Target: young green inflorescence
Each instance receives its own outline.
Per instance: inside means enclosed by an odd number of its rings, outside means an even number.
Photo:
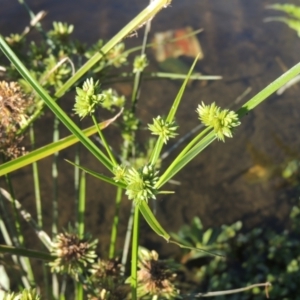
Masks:
[[[141,72],[148,66],[148,62],[147,58],[145,54],[143,54],[141,55],[136,57],[134,61],[133,68],[133,73]]]
[[[93,114],[95,112],[95,108],[103,102],[104,98],[103,94],[101,93],[100,92],[100,86],[98,80],[95,84],[92,77],[90,78],[85,81],[82,89],[78,87],[77,86],[76,91],[77,95],[75,99],[76,101],[74,108],[75,113],[79,115],[82,119],[83,118],[89,114]]]
[[[221,108],[217,107],[215,103],[213,103],[210,105],[206,105],[202,102],[198,107],[196,111],[199,115],[199,119],[205,126],[213,128],[216,136],[219,140],[225,141],[225,137],[232,137],[233,129],[241,124],[238,115],[233,111],[226,109],[221,110]]]
[[[120,181],[124,181],[126,184],[126,194],[130,200],[134,201],[137,206],[143,201],[147,202],[149,198],[156,199],[155,194],[156,196],[157,190],[155,189],[155,185],[158,180],[158,173],[152,165],[148,164],[137,170],[133,167],[129,168],[118,166],[116,167],[114,172],[115,176],[114,179],[116,182]]]
[[[153,135],[157,135],[162,138],[165,145],[170,138],[173,138],[178,134],[174,132],[176,131],[178,127],[173,120],[173,122],[168,122],[163,119],[159,116],[158,117],[153,119],[153,124],[149,124],[148,127],[150,131],[151,131]]]

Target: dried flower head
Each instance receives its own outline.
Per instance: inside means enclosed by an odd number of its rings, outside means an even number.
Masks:
[[[4,153],[4,155],[10,158],[14,158],[25,153],[24,148],[20,148],[18,145],[22,139],[22,137],[17,135],[17,131],[25,125],[27,121],[29,111],[32,106],[33,102],[31,98],[23,93],[18,83],[12,82],[0,81],[0,152]]]
[[[91,270],[92,274],[98,278],[111,277],[117,277],[121,274],[120,273],[121,266],[119,258],[115,258],[115,259],[104,260],[102,259],[98,259],[97,263],[94,263]]]
[[[155,185],[158,180],[158,173],[152,165],[148,164],[137,170],[133,167],[127,170],[125,176],[125,180],[127,184],[126,190],[126,194],[130,200],[133,200],[137,206],[142,200],[147,202],[149,198],[155,199],[155,195],[157,192]]]
[[[173,138],[178,134],[174,132],[176,131],[178,127],[175,123],[176,122],[170,122],[172,123],[167,122],[159,116],[158,117],[153,119],[153,124],[149,124],[148,127],[150,131],[151,131],[153,135],[157,135],[162,138],[165,144],[167,143],[167,141],[171,138]]]
[[[91,271],[92,275],[89,280],[92,284],[88,297],[88,299],[96,300],[101,299],[117,300],[121,299],[125,299],[128,292],[123,283],[125,279],[120,275],[121,265],[118,258],[115,259],[105,260],[98,259],[97,263],[93,264]]]
[[[225,141],[225,136],[232,137],[233,129],[241,124],[238,116],[234,111],[230,111],[227,109],[222,110],[213,103],[210,105],[205,105],[202,101],[202,104],[198,106],[197,110],[196,110],[199,115],[199,118],[204,125],[208,127],[210,126],[214,129],[216,137],[220,140]]]
[[[49,263],[52,272],[63,273],[68,273],[76,276],[78,273],[82,273],[85,270],[89,269],[97,256],[95,252],[95,249],[97,245],[97,240],[91,241],[89,236],[85,236],[84,238],[80,239],[76,233],[74,233],[70,229],[71,233],[67,232],[61,233],[56,236],[54,241],[52,245],[51,254],[57,257],[53,262]]]
[[[139,247],[139,262],[138,264],[139,270],[137,274],[138,285],[137,292],[139,298],[148,295],[155,296],[155,294],[158,298],[171,299],[176,298],[179,294],[179,290],[176,289],[172,282],[175,279],[176,275],[174,272],[174,265],[166,261],[158,260],[158,254],[155,250],[150,251],[142,247]],[[127,279],[126,281],[127,283],[131,280]]]

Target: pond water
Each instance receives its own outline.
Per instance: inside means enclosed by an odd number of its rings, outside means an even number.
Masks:
[[[157,216],[166,231],[177,231],[182,224],[190,223],[194,216],[200,216],[205,226],[217,226],[242,220],[246,229],[257,225],[277,227],[286,225],[290,209],[298,197],[297,189],[283,179],[279,170],[288,160],[300,158],[299,115],[299,86],[295,85],[280,96],[274,95],[244,118],[233,139],[227,139],[225,143],[215,142],[174,178],[182,183],[178,186],[167,185],[176,194],[165,196],[159,196],[157,200]],[[172,5],[159,13],[152,23],[150,38],[156,32],[188,26],[205,30],[197,36],[203,49],[204,59],[198,63],[197,69],[206,74],[223,76],[222,80],[207,83],[193,82],[187,89],[177,119],[182,136],[198,124],[195,109],[202,100],[208,103],[215,102],[224,107],[230,106],[246,89],[252,89],[242,101],[246,101],[283,73],[285,67],[290,68],[300,60],[300,41],[296,33],[281,23],[264,23],[263,19],[276,13],[265,9],[265,6],[280,1],[242,0],[184,0],[173,0]],[[145,0],[93,0],[79,1],[29,0],[28,4],[33,11],[47,10],[48,14],[42,24],[49,29],[54,20],[75,24],[75,37],[89,44],[95,42],[100,38],[109,39],[149,3]],[[88,177],[87,220],[87,230],[91,229],[95,235],[101,237],[101,251],[107,251],[112,217],[114,213],[114,192],[93,178]],[[181,83],[176,81],[164,80],[143,82],[138,113],[146,125],[153,117],[167,113]],[[64,157],[73,160],[74,152],[63,151],[61,155],[59,193],[60,224],[65,227],[72,218],[73,180],[72,168],[63,161]],[[25,10],[17,1],[1,0],[0,23],[0,33],[6,35],[12,32],[21,32],[28,22],[28,16]],[[19,186],[16,190],[17,197],[29,210],[34,209],[32,188],[31,169],[26,168],[12,176]],[[51,223],[51,159],[45,159],[38,164],[44,175],[41,180],[46,226]],[[176,250],[149,230],[141,238],[141,244],[152,245],[166,255]],[[51,113],[47,112],[36,130],[37,136],[41,135],[39,144],[50,142],[52,128]],[[130,205],[127,200],[122,203],[121,234],[124,236]],[[128,48],[141,44],[143,29],[137,37],[128,38],[125,42]],[[98,170],[93,159],[86,155],[81,162],[84,166]],[[115,86],[121,92],[130,95],[131,83]],[[157,70],[158,66],[150,50],[151,70]],[[107,129],[108,139],[115,139],[115,135]],[[165,162],[166,167],[174,156],[174,152]],[[119,240],[120,247],[124,241]],[[147,230],[146,224],[142,230]]]

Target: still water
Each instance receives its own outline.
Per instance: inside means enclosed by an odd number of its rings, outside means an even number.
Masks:
[[[157,200],[157,216],[166,231],[177,231],[182,224],[189,223],[194,216],[200,216],[205,226],[216,226],[242,220],[246,229],[256,225],[279,227],[285,226],[290,209],[298,197],[296,188],[282,178],[280,168],[291,159],[300,159],[299,114],[299,86],[295,86],[280,96],[274,95],[244,118],[236,131],[233,139],[227,139],[225,143],[216,141],[175,177],[182,185],[166,187],[175,191],[175,195],[159,196]],[[156,32],[188,26],[205,29],[197,36],[203,49],[204,59],[198,63],[197,69],[205,74],[223,76],[223,80],[207,83],[193,82],[187,89],[177,117],[181,136],[198,125],[195,109],[201,101],[208,103],[215,102],[224,107],[231,105],[246,90],[251,88],[251,92],[241,101],[246,101],[283,73],[285,68],[290,68],[300,60],[300,40],[295,33],[282,23],[264,23],[263,19],[276,13],[265,9],[266,5],[281,1],[241,0],[173,0],[172,5],[166,9],[162,10],[152,23],[150,38]],[[27,2],[34,12],[45,10],[49,12],[42,23],[45,28],[50,28],[53,21],[67,22],[75,25],[74,37],[88,44],[96,42],[99,38],[109,39],[148,4],[148,0],[95,0],[79,1],[31,0]],[[102,251],[106,252],[110,234],[109,230],[114,210],[113,206],[114,192],[89,176],[88,181],[87,217],[87,230],[91,229],[95,235],[101,237]],[[179,82],[165,80],[161,81],[143,82],[138,113],[146,125],[154,116],[166,114],[180,86]],[[63,161],[64,157],[73,161],[74,153],[64,150],[61,154],[60,170],[59,211],[61,215],[60,225],[65,226],[72,219],[73,179],[72,169]],[[6,35],[12,32],[20,33],[29,21],[27,13],[17,1],[0,0],[1,5],[0,18],[0,33]],[[51,222],[51,159],[44,159],[39,165],[45,176],[41,180],[42,194],[47,225]],[[17,190],[17,196],[28,209],[33,209],[32,183],[30,167],[14,175],[14,180],[23,187]],[[51,141],[52,124],[50,111],[46,112],[36,134],[41,136],[40,144]],[[167,245],[151,231],[147,231],[147,235],[142,235],[141,244],[156,244],[164,254],[174,252],[174,247]],[[130,205],[126,199],[123,203],[121,221],[121,235],[125,232]],[[143,30],[140,29],[138,37],[129,38],[125,42],[128,47],[141,45]],[[132,84],[127,83],[115,87],[129,98]],[[95,169],[95,161],[88,156],[82,158],[82,165]],[[158,65],[154,58],[153,53],[149,50],[150,70],[158,70]],[[115,133],[110,133],[108,128],[108,139],[115,140]],[[166,167],[170,162],[175,153],[164,162]],[[147,230],[146,224],[142,230]]]

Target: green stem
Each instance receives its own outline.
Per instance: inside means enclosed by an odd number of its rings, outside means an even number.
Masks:
[[[58,231],[58,215],[59,217],[58,210],[58,158],[59,152],[55,152],[53,156],[52,169],[53,193],[52,204],[52,213],[53,217],[52,226],[52,235],[56,235]],[[59,119],[55,116],[54,122],[53,137],[53,142],[57,142],[59,139]]]
[[[84,219],[86,199],[85,194],[86,196],[86,181],[85,172],[82,172],[81,177],[80,183],[80,187],[79,192],[80,192],[79,196],[78,215],[78,233],[80,238],[83,238],[84,234]]]
[[[105,148],[113,165],[116,166],[117,164],[116,160],[106,140],[103,134],[101,129],[100,128],[94,115],[92,115],[92,118],[95,125],[97,127],[98,133]]]
[[[36,161],[32,163],[32,168],[34,183],[35,198],[37,215],[37,223],[40,228],[42,228],[43,223],[42,216],[42,211],[41,196],[40,192],[39,175],[37,163]],[[31,150],[33,151],[35,147],[35,137],[33,125],[31,123],[29,134],[30,134]]]
[[[115,206],[115,212],[113,220],[113,224],[112,227],[110,244],[109,253],[109,258],[112,259],[114,258],[115,254],[115,248],[117,236],[119,220],[119,215],[120,205],[122,197],[122,190],[119,186],[117,189],[117,190]]]
[[[43,225],[42,205],[41,202],[40,184],[39,181],[39,175],[37,162],[36,161],[32,163],[32,168],[34,184],[35,197],[37,216],[37,224],[41,229]],[[45,264],[44,263],[42,267],[43,271],[43,276],[46,293],[48,299],[50,299],[50,294],[51,296],[49,281],[48,270]],[[35,136],[33,124],[32,125],[31,123],[29,132],[30,138],[31,148],[32,152],[35,148]]]
[[[84,295],[83,291],[84,293],[83,287],[81,283],[77,282],[76,285],[76,299],[78,300],[82,300]]]
[[[0,253],[7,253],[25,257],[29,257],[37,259],[39,259],[47,261],[51,261],[55,259],[55,257],[50,255],[49,253],[32,250],[27,249],[23,248],[18,248],[13,246],[3,245],[0,244]]]
[[[15,200],[13,187],[11,181],[10,176],[11,175],[7,174],[5,176],[7,187],[8,185],[9,193],[11,196],[12,201],[11,202],[13,214],[14,221],[16,233],[15,239],[13,239],[15,243],[16,246],[20,246],[21,244],[23,247],[24,239],[24,238],[22,234],[21,226],[19,216],[17,212],[17,206]]]
[[[136,300],[137,298],[137,274],[138,256],[138,252],[139,224],[139,208],[136,204],[134,210],[134,222],[133,229],[132,244],[132,248],[131,269],[131,292],[132,300]]]

